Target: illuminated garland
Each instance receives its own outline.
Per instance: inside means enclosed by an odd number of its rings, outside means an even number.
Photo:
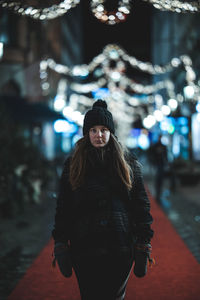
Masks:
[[[47,20],[56,18],[64,15],[67,11],[76,6],[80,3],[80,0],[64,0],[59,4],[55,4],[49,7],[45,8],[39,8],[27,5],[22,4],[18,1],[10,1],[0,0],[0,5],[2,8],[6,8],[13,11],[13,12],[23,16],[28,16],[34,19],[41,20]],[[127,17],[130,13],[130,4],[131,0],[119,0],[119,6],[117,10],[111,12],[107,12],[104,6],[105,0],[91,0],[90,5],[92,12],[97,19],[106,24],[113,25],[125,21]],[[148,2],[153,5],[156,9],[181,13],[189,12],[192,13],[200,12],[200,1],[187,2],[183,2],[176,0],[142,0]]]
[[[105,78],[102,78],[100,79],[95,82],[87,83],[88,84],[71,83],[70,88],[76,92],[79,93],[86,93],[86,94],[98,89],[99,88],[100,88],[106,85],[107,81]]]
[[[119,82],[117,80],[113,80],[112,72],[107,71],[109,72],[105,74],[106,76],[97,80],[98,81],[82,84],[73,82],[70,84],[70,88],[77,93],[81,93],[86,94],[91,92],[106,85],[108,86],[111,91],[117,89],[116,83],[119,83],[119,89],[124,90],[128,88],[137,93],[141,94],[143,93],[149,95],[158,91],[159,90],[164,89],[171,90],[168,94],[172,96],[172,84],[169,86],[169,80],[159,81],[154,84],[150,85],[144,85],[137,83],[123,75],[119,78]],[[56,64],[51,58],[46,61],[42,61],[40,65],[40,71],[41,85],[44,92],[50,87],[47,83],[47,69],[48,67],[58,73],[65,75],[69,75],[70,73],[68,68],[59,64]],[[174,92],[173,95],[174,97]]]
[[[120,89],[125,91],[126,87],[130,89],[134,92],[139,94],[143,94],[150,95],[162,89],[166,89],[172,92],[173,91],[169,89],[173,86],[168,83],[172,81],[168,81],[170,80],[159,81],[154,84],[150,85],[145,85],[139,84],[130,79],[125,76],[123,77],[125,78],[121,79],[121,80],[119,88],[113,84],[113,80],[107,80],[104,78],[102,78],[95,82],[85,84],[75,83],[71,83],[70,88],[74,91],[78,93],[81,93],[86,94],[96,90],[106,85],[108,86],[108,87],[111,92]],[[170,94],[169,91],[168,94]],[[174,92],[173,95],[174,97]]]
[[[200,1],[186,2],[183,3],[183,2],[176,0],[143,0],[143,1],[151,3],[156,9],[167,11],[170,11],[178,13],[182,13],[189,12],[191,13],[200,12]]]
[[[28,16],[34,19],[43,20],[53,19],[59,17],[63,15],[69,10],[73,7],[80,3],[80,0],[65,0],[63,1],[59,4],[55,4],[50,7],[44,8],[37,8],[32,6],[26,5],[24,5],[19,2],[4,1],[0,0],[0,5],[2,8],[6,8],[12,10],[13,12],[23,16]]]
[[[43,60],[40,64],[40,74],[42,90],[44,95],[49,95],[49,90],[48,75],[47,70],[48,68],[60,74],[67,75],[66,83],[74,93],[76,93],[78,99],[81,99],[82,104],[87,106],[91,99],[82,95],[94,92],[101,88],[106,87],[109,92],[103,96],[114,110],[118,108],[118,120],[124,126],[133,122],[133,117],[128,114],[126,110],[138,107],[142,104],[137,96],[135,98],[132,94],[142,94],[146,95],[146,105],[156,111],[145,118],[144,119],[145,127],[152,126],[158,121],[159,122],[172,111],[176,110],[179,104],[183,102],[184,97],[180,94],[176,95],[174,83],[168,79],[161,80],[149,85],[144,85],[136,82],[126,76],[126,63],[130,63],[132,67],[136,68],[144,72],[154,75],[167,73],[182,65],[186,72],[185,77],[187,84],[187,88],[193,89],[193,101],[199,101],[200,87],[195,83],[196,75],[192,67],[192,61],[190,57],[186,55],[182,55],[177,58],[173,58],[166,66],[154,65],[148,62],[143,62],[129,55],[117,45],[110,44],[103,49],[102,53],[93,58],[89,64],[77,65],[70,68],[64,65],[58,64],[52,59]],[[98,69],[100,73],[97,76],[97,80],[89,83],[76,83],[75,77],[81,77],[84,81],[91,72],[93,76]],[[162,89],[166,90],[168,102],[166,106],[162,101],[156,101],[157,97],[162,97],[156,93]],[[115,60],[115,67],[110,67],[110,62]],[[77,111],[74,117],[80,116]],[[72,107],[76,106],[75,102]]]
[[[155,83],[157,84],[149,85],[144,85],[136,83],[127,78],[126,79],[126,87],[129,87],[133,91],[140,94],[140,93],[151,94],[161,89],[165,88],[165,83],[162,81]],[[70,86],[70,88],[74,91],[78,93],[86,93],[86,94],[96,90],[106,85],[107,84],[109,88],[109,86],[112,82],[103,78],[99,80],[98,81],[87,84],[72,83]],[[111,90],[114,89],[114,86],[111,86]]]
[[[94,14],[94,16],[102,22],[109,25],[114,25],[118,23],[123,22],[125,21],[128,14],[130,14],[130,0],[120,0],[119,2],[119,6],[117,10],[109,12],[106,10],[104,6],[105,0],[91,0],[90,4],[92,13]]]
[[[108,44],[110,45],[105,46],[101,54],[97,55],[88,65],[85,64],[81,65],[77,65],[71,68],[57,63],[52,59],[43,60],[41,63],[42,69],[46,69],[47,67],[59,73],[72,76],[72,77],[81,76],[86,76],[94,71],[97,67],[101,65],[104,70],[102,71],[106,72],[106,68],[108,68],[109,61],[113,60],[119,63],[128,62],[132,67],[144,72],[154,75],[159,74],[163,74],[171,71],[175,68],[177,68],[182,65],[184,66],[186,71],[188,75],[187,77],[187,81],[195,81],[195,74],[192,68],[192,62],[190,57],[186,55],[181,55],[180,57],[171,59],[169,63],[163,66],[158,65],[154,65],[149,62],[143,62],[134,57],[129,55],[121,48],[117,45],[113,44]]]
[[[103,50],[102,54],[107,58],[111,60],[116,60],[121,58],[123,60],[130,63],[131,66],[142,71],[153,75],[157,74],[161,74],[172,71],[173,68],[178,68],[181,64],[181,60],[178,58],[173,58],[170,63],[169,63],[164,66],[154,65],[149,62],[143,62],[134,57],[129,55],[121,48],[117,45],[113,44],[108,44]],[[92,62],[102,60],[103,57],[100,53],[100,56],[94,59]]]

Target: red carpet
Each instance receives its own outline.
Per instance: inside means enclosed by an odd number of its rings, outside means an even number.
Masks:
[[[139,279],[132,274],[128,283],[126,300],[196,300],[200,299],[200,266],[187,247],[177,233],[165,215],[152,198],[152,214],[154,218],[154,223],[152,227],[155,231],[155,236],[152,241],[153,252],[153,256],[156,260],[156,265],[148,271],[146,277]],[[69,279],[65,279],[59,272],[57,268],[52,270],[51,265],[51,256],[53,244],[51,240],[33,263],[7,300],[80,300],[80,297],[75,276]]]

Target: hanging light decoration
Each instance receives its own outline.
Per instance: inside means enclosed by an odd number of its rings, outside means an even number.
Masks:
[[[119,3],[118,9],[114,11],[108,12],[104,6],[105,0],[91,0],[90,4],[92,13],[94,14],[94,16],[102,22],[109,25],[114,25],[121,22],[124,22],[129,14],[130,14],[130,0],[120,0]]]
[[[65,14],[66,12],[80,3],[80,0],[65,0],[58,4],[55,4],[49,7],[45,8],[38,8],[25,4],[20,3],[22,2],[16,1],[10,1],[0,0],[0,5],[2,8],[6,8],[20,15],[25,16],[31,17],[31,18],[39,20],[44,20],[53,19],[61,16]]]
[[[0,0],[0,7],[8,9],[19,15],[26,16],[42,21],[56,18],[64,15],[67,11],[76,6],[80,3],[80,0],[63,0],[61,3],[52,5],[52,6],[44,8],[39,8],[25,4],[20,3],[22,2],[16,1]],[[124,22],[130,13],[131,5],[130,6],[131,0],[119,0],[118,9],[114,11],[109,12],[105,9],[104,4],[106,0],[91,0],[90,5],[93,15],[102,22],[109,25],[114,25],[121,22]],[[142,0],[148,2],[154,6],[157,9],[165,11],[170,11],[178,13],[193,13],[200,12],[200,1],[183,2],[176,0]]]
[[[169,99],[176,99],[175,88],[173,82],[170,80],[162,80],[150,85],[144,85],[136,82],[126,76],[126,63],[129,63],[133,67],[142,71],[153,75],[162,74],[173,71],[173,69],[177,68],[182,65],[184,66],[186,73],[186,80],[190,86],[193,86],[198,92],[195,92],[196,96],[199,92],[199,86],[195,83],[196,75],[192,67],[192,61],[190,57],[186,55],[183,55],[179,57],[172,58],[170,62],[164,66],[157,65],[153,65],[149,62],[143,62],[129,55],[121,48],[117,45],[108,44],[100,54],[93,58],[93,60],[88,64],[76,65],[71,68],[57,63],[52,59],[43,60],[40,64],[40,74],[42,90],[44,95],[48,94],[49,85],[47,79],[47,70],[48,68],[58,73],[70,76],[71,78],[70,88],[76,92],[86,94],[106,85],[112,93],[118,89],[125,91],[129,89],[137,93],[150,95],[162,89],[166,89]],[[97,80],[89,83],[77,83],[72,79],[76,77],[86,77],[97,69],[101,71],[99,76],[97,76]],[[114,60],[115,62],[115,68],[110,67],[110,62]]]
[[[200,12],[200,5],[199,1],[186,2],[182,2],[178,0],[143,0],[143,1],[151,3],[154,7],[160,10],[166,11],[170,11],[178,13],[184,13],[188,12],[193,13]]]
[[[127,54],[122,48],[115,44],[109,44],[103,48],[102,53],[93,58],[89,64],[77,65],[71,69],[66,66],[58,64],[52,59],[47,59],[46,61],[42,61],[40,67],[45,69],[48,67],[59,73],[68,75],[73,76],[83,76],[83,77],[87,74],[92,73],[98,66],[103,65],[107,65],[108,61],[112,60],[128,62],[132,67],[141,71],[147,73],[154,75],[159,74],[163,74],[169,72],[183,64],[184,66],[186,62],[185,56],[181,56],[180,58],[173,58],[170,62],[163,66],[158,65],[154,65],[149,62],[143,62],[134,57]]]

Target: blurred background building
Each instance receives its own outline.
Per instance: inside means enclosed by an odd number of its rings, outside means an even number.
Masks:
[[[11,174],[20,167],[20,177],[26,172],[32,172],[28,160],[34,161],[29,156],[27,147],[38,151],[39,163],[43,160],[47,163],[62,162],[64,158],[71,150],[76,142],[82,135],[83,115],[96,99],[101,98],[106,100],[115,117],[118,136],[124,145],[135,152],[151,165],[151,147],[161,134],[162,143],[166,145],[170,170],[175,170],[179,180],[199,180],[200,142],[200,89],[199,72],[200,60],[198,53],[200,45],[199,33],[200,24],[198,10],[194,13],[194,6],[184,6],[186,1],[179,2],[179,10],[173,6],[165,8],[162,3],[154,7],[154,1],[100,1],[48,1],[44,3],[35,0],[26,2],[1,1],[0,36],[0,89],[2,124],[1,138],[4,151],[2,151],[2,171],[8,165],[5,161],[9,160]],[[21,153],[14,159],[13,148]],[[6,185],[6,179],[3,171],[2,184]],[[191,179],[191,173],[191,169],[196,179]],[[8,179],[15,182],[12,175]],[[2,195],[1,204],[5,201]]]
[[[151,147],[158,139],[159,134],[167,149],[168,159],[173,169],[177,168],[176,173],[182,181],[193,169],[195,180],[199,181],[200,141],[200,90],[199,72],[200,60],[198,53],[200,42],[198,33],[200,25],[198,13],[184,7],[184,0],[179,13],[173,11],[174,7],[163,10],[153,7],[153,1],[122,1],[118,4],[114,1],[52,1],[41,2],[36,0],[27,2],[1,1],[0,36],[0,92],[2,111],[2,145],[5,150],[1,154],[6,156],[12,166],[10,170],[22,168],[21,175],[29,168],[26,147],[33,147],[45,161],[62,161],[82,135],[83,116],[96,98],[104,98],[116,119],[117,135],[126,146],[144,157],[148,158]],[[15,161],[12,154],[14,143],[20,137],[24,145]],[[20,141],[18,147],[22,147]]]
[[[144,174],[151,185],[156,162],[153,158],[154,145],[160,137],[167,150],[167,158],[168,164],[164,172],[169,181],[168,194],[175,190],[177,185],[199,186],[200,178],[200,42],[200,20],[199,16],[200,8],[198,1],[172,1],[167,7],[163,0],[128,0],[118,1],[82,0],[10,1],[2,0],[0,4],[0,138],[1,149],[0,156],[0,215],[2,219],[13,218],[21,214],[26,207],[34,205],[42,205],[55,195],[58,180],[64,160],[82,134],[83,116],[97,98],[106,99],[109,108],[114,114],[118,137],[126,147],[137,154],[144,166]]]

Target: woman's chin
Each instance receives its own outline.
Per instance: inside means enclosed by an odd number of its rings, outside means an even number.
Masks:
[[[105,146],[105,144],[104,143],[101,143],[97,144],[92,145],[96,148],[101,148]]]

